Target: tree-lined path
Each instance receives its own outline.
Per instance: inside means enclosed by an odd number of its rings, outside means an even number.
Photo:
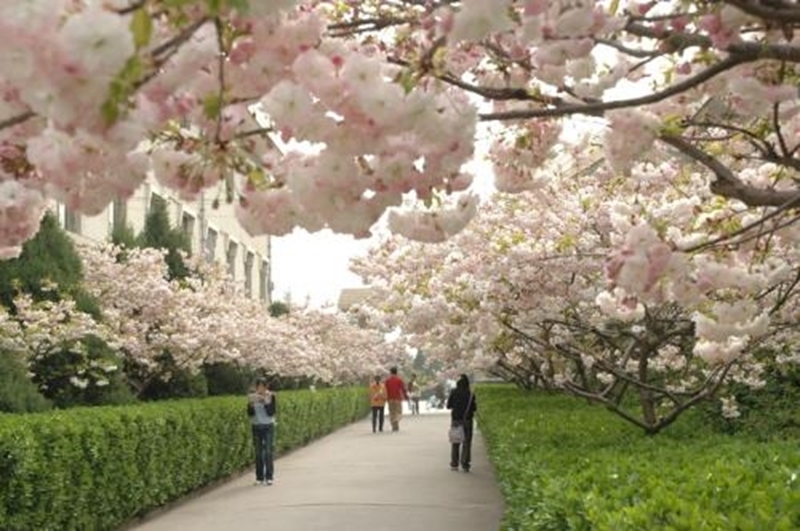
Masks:
[[[469,474],[449,471],[449,450],[446,437],[449,416],[433,412],[414,417],[404,416],[399,434],[388,432],[373,434],[367,420],[356,423],[277,460],[275,486],[255,487],[253,474],[249,472],[215,489],[131,528],[140,531],[190,529],[194,531],[272,528],[299,531],[423,530],[494,531],[499,528],[503,505],[480,433],[476,432],[473,448],[473,469]]]

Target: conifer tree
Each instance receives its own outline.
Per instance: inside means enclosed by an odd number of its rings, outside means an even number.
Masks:
[[[155,197],[150,209],[146,217],[143,229],[136,239],[136,246],[144,248],[150,248],[163,249],[167,251],[166,260],[169,270],[170,279],[182,279],[188,277],[190,272],[181,253],[189,254],[191,250],[190,242],[187,236],[180,228],[170,226],[166,200]]]

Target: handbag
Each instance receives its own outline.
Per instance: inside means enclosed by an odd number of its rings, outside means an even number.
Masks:
[[[466,422],[467,415],[471,406],[473,398],[473,394],[471,392],[470,397],[465,410],[464,417],[460,424],[451,425],[448,432],[448,438],[451,444],[460,444],[464,442],[465,436],[464,425]]]
[[[448,433],[448,437],[451,444],[459,444],[463,443],[465,437],[465,433],[462,425],[454,425],[456,426],[451,426]]]

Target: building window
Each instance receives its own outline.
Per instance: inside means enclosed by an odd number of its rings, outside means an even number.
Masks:
[[[211,262],[215,260],[216,256],[217,235],[218,235],[217,231],[211,228],[208,228],[204,246],[205,248],[205,257],[207,262]]]
[[[269,277],[268,262],[265,260],[263,260],[261,265],[259,279],[259,297],[261,301],[269,302],[269,296],[268,298],[269,288]]]
[[[117,232],[121,231],[127,227],[127,200],[120,198],[115,198],[112,204],[112,231]]]
[[[194,242],[195,224],[195,217],[187,212],[183,212],[181,216],[181,230],[186,236],[191,248],[192,243]]]
[[[227,267],[228,273],[231,278],[235,280],[236,276],[236,260],[238,249],[237,243],[233,241],[229,241],[228,243],[226,255],[227,261]]]
[[[245,295],[250,299],[253,295],[253,269],[254,261],[255,257],[253,252],[247,251],[245,258],[244,265],[244,276],[245,274],[244,283]]]
[[[79,234],[81,231],[81,214],[78,212],[66,206],[64,207],[63,216],[64,214],[63,222],[64,230]]]

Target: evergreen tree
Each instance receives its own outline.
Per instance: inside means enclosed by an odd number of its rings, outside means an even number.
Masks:
[[[126,225],[122,226],[116,226],[112,229],[111,236],[111,242],[115,245],[126,248],[133,248],[137,246],[137,239],[133,229],[130,225]]]
[[[284,302],[280,301],[276,301],[269,305],[269,312],[272,317],[279,317],[290,313],[290,308],[288,304]]]
[[[51,404],[38,390],[36,385],[28,378],[26,363],[14,354],[9,352],[0,351],[0,412],[21,413],[42,411],[50,408]]]
[[[170,279],[182,279],[189,276],[190,271],[182,256],[182,252],[190,253],[191,249],[189,238],[180,228],[170,226],[166,200],[155,197],[150,209],[146,217],[143,231],[136,237],[136,246],[143,248],[150,248],[163,249],[167,251],[165,260],[168,266]]]
[[[96,319],[101,319],[98,303],[82,287],[82,260],[71,237],[59,225],[55,215],[49,212],[42,219],[40,230],[35,237],[25,243],[20,256],[13,260],[0,261],[0,304],[8,308],[11,314],[15,313],[14,298],[21,293],[30,294],[35,301],[74,299],[78,310],[91,314]],[[109,385],[102,388],[77,389],[69,383],[69,377],[75,373],[76,353],[66,349],[30,363],[16,358],[12,354],[0,352],[0,410],[36,411],[50,407],[49,397],[58,407],[96,403],[116,403],[129,401],[131,397],[126,383],[116,376],[109,379]],[[104,342],[97,340],[90,344],[86,355],[91,359],[115,359],[114,353]],[[47,390],[44,397],[37,387]],[[35,374],[33,381],[28,374],[29,370]]]
[[[54,300],[64,297],[73,297],[87,312],[96,306],[81,292],[82,268],[81,259],[70,237],[59,226],[55,215],[49,212],[42,218],[41,227],[36,236],[24,244],[21,255],[14,259],[0,261],[0,303],[13,311],[13,298],[20,292],[29,293],[37,300]],[[57,285],[57,290],[49,289],[48,285]]]

